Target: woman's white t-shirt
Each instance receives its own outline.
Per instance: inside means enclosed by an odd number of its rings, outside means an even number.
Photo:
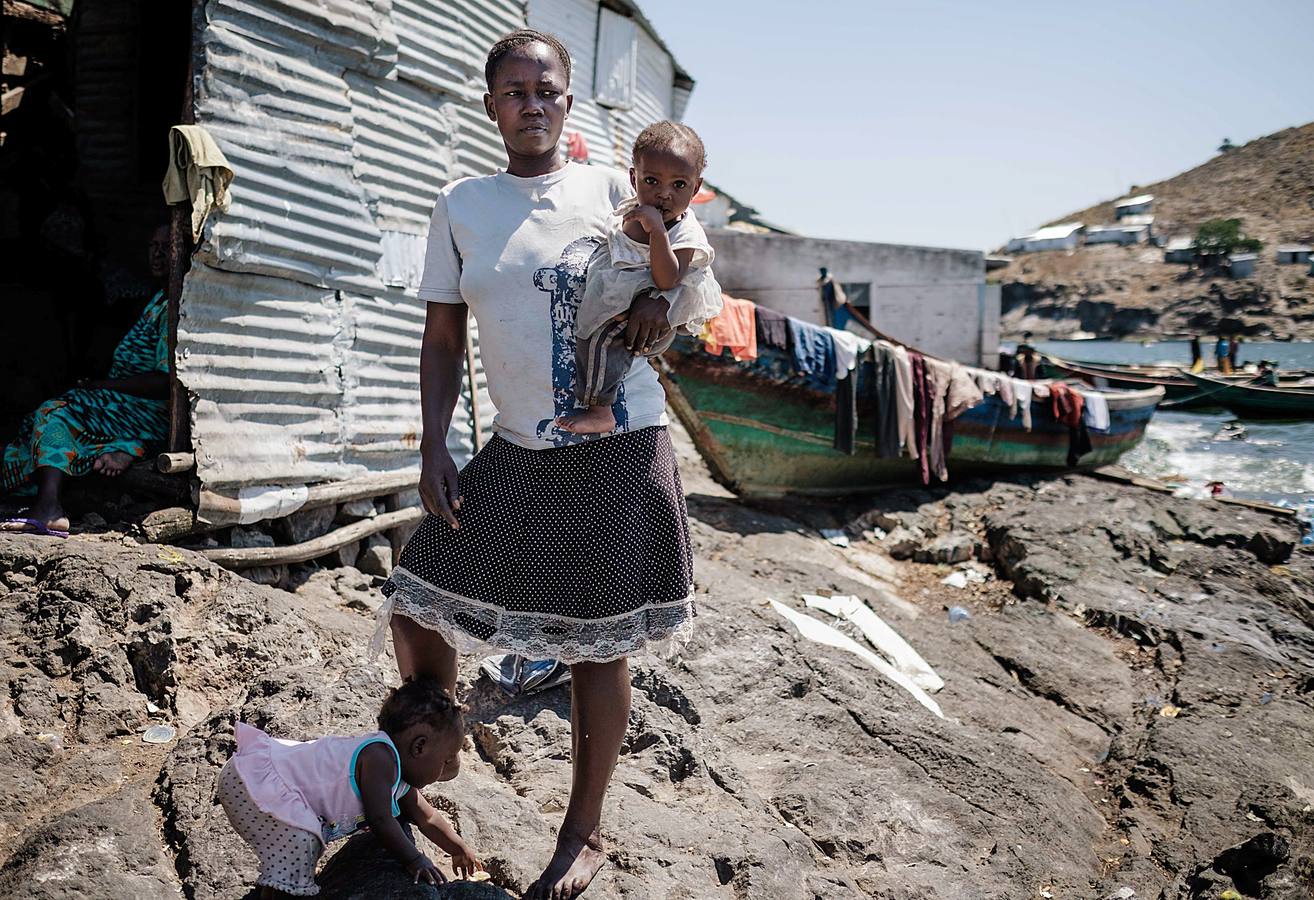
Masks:
[[[575,410],[576,311],[583,294],[586,266],[595,249],[605,240],[608,219],[616,206],[633,192],[621,171],[571,163],[547,175],[523,178],[504,173],[456,180],[441,189],[432,216],[419,298],[429,302],[467,303],[478,324],[480,352],[492,401],[497,409],[494,428],[505,439],[528,449],[548,449],[606,437],[574,435],[555,429],[553,421]],[[664,392],[648,362],[639,356],[626,375],[613,408],[619,433],[667,423]]]

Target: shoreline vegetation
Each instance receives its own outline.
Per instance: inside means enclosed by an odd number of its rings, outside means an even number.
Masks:
[[[1291,518],[1237,505],[1184,499],[1082,474],[895,490],[838,504],[745,505],[713,482],[676,427],[696,553],[699,614],[695,636],[675,660],[634,659],[635,705],[608,803],[610,859],[588,897],[858,898],[876,896],[1218,897],[1225,889],[1272,900],[1308,895],[1314,871],[1314,553],[1302,548]],[[187,551],[136,542],[114,531],[57,542],[26,536],[0,538],[6,699],[0,743],[8,763],[0,825],[0,896],[242,898],[255,861],[226,827],[212,795],[237,716],[287,738],[364,729],[395,667],[364,658],[379,598],[374,580],[352,569],[320,570],[293,593],[251,583]],[[548,855],[569,782],[567,690],[509,700],[477,675],[477,659],[463,660],[460,691],[471,708],[461,776],[430,795],[482,855],[493,883],[420,890],[384,860],[368,834],[346,842],[321,869],[322,896],[506,898],[527,887]],[[803,594],[857,596],[945,682],[933,696],[943,720],[858,655],[805,639],[768,601],[820,620],[862,644],[860,629],[802,601]],[[141,741],[148,724],[173,725],[179,737],[163,746]],[[828,542],[820,529],[841,529],[849,546]]]

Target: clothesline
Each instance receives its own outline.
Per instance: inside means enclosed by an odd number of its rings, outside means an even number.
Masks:
[[[877,330],[864,316],[846,305],[854,321],[877,337],[873,341],[851,332],[809,323],[745,300],[724,295],[724,312],[708,322],[701,337],[708,351],[718,356],[727,348],[738,362],[758,359],[760,347],[788,352],[794,373],[834,387],[836,404],[834,448],[850,454],[855,453],[858,415],[857,367],[867,360],[874,366],[870,396],[877,453],[890,459],[905,454],[919,462],[924,482],[947,479],[954,419],[996,394],[1012,419],[1021,416],[1023,428],[1032,429],[1032,405],[1035,400],[1051,400],[1053,418],[1068,426],[1070,433],[1069,464],[1091,448],[1089,431],[1109,429],[1108,404],[1103,394],[1076,389],[1061,382],[1028,380],[927,355]]]

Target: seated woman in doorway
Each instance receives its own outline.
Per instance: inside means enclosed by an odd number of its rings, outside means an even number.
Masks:
[[[35,500],[20,516],[0,521],[0,531],[33,533],[67,537],[70,522],[62,506],[62,490],[66,477],[90,474],[118,475],[168,435],[167,399],[169,387],[168,306],[163,290],[157,290],[135,323],[118,344],[106,379],[84,381],[60,396],[47,401],[24,419],[16,435],[4,446],[0,490],[6,494],[35,494]],[[152,277],[161,284],[167,272],[168,228],[162,225],[151,235],[148,262]]]

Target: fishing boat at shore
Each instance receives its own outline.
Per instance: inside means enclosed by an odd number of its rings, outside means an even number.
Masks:
[[[1201,395],[1214,405],[1222,406],[1240,418],[1256,418],[1301,420],[1314,418],[1314,387],[1266,386],[1254,383],[1253,377],[1247,376],[1245,383],[1237,383],[1231,380],[1192,373],[1183,371],[1184,375],[1196,386]]]
[[[682,336],[662,358],[661,371],[668,399],[718,481],[743,496],[769,498],[788,494],[841,495],[921,480],[920,464],[909,457],[883,458],[877,454],[874,416],[862,414],[875,406],[874,370],[870,362],[859,366],[851,376],[857,378],[858,434],[853,455],[833,449],[836,414],[836,390],[792,373],[789,353],[763,348],[756,360],[739,362],[728,356],[709,354],[697,340]],[[1054,418],[1048,401],[1032,400],[1030,431],[998,396],[988,396],[952,422],[953,438],[948,462],[951,478],[1066,469],[1071,430]],[[1109,409],[1109,430],[1090,432],[1092,450],[1081,457],[1077,469],[1093,468],[1112,463],[1138,443],[1165,391],[1159,385],[1137,390],[1102,392]]]
[[[1208,397],[1201,398],[1202,391],[1198,385],[1185,376],[1180,368],[1107,364],[1071,361],[1046,354],[1043,361],[1059,374],[1076,379],[1097,388],[1113,388],[1125,390],[1142,390],[1156,387],[1164,389],[1164,401],[1171,403],[1174,409],[1182,409],[1218,405]],[[1244,375],[1240,379],[1248,380],[1254,376]]]
[[[1114,388],[1133,390],[1162,387],[1165,393],[1164,400],[1172,409],[1184,409],[1223,405],[1191,378],[1183,368],[1171,366],[1112,364],[1068,360],[1046,354],[1042,360],[1058,373],[1081,381],[1096,388]],[[1228,375],[1213,372],[1206,376],[1222,382],[1244,385],[1253,381],[1255,373],[1242,372]],[[1280,383],[1291,383],[1308,376],[1306,372],[1282,372]]]

